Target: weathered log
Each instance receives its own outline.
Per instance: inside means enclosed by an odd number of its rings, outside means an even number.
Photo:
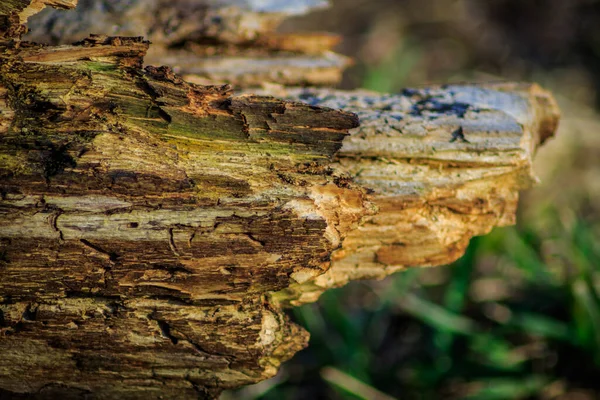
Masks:
[[[0,396],[34,395],[44,398],[165,398],[214,397],[222,390],[272,377],[280,363],[306,345],[307,333],[288,321],[281,307],[314,300],[322,291],[352,279],[379,277],[410,266],[440,265],[459,256],[471,236],[514,221],[517,191],[532,183],[531,160],[535,147],[555,130],[558,115],[551,97],[535,85],[457,86],[406,91],[398,96],[363,93],[274,88],[264,95],[234,95],[226,85],[205,87],[187,83],[168,68],[141,67],[148,44],[141,38],[93,36],[73,46],[50,47],[11,40],[0,42],[0,361]],[[28,0],[0,15],[12,16],[4,37],[18,39]],[[267,93],[290,98],[282,101]]]
[[[275,33],[276,28],[287,18],[327,6],[327,0],[312,0],[294,1],[280,0],[264,2],[247,0],[80,0],[77,9],[71,12],[48,9],[33,18],[31,25],[32,29],[27,38],[36,42],[54,44],[69,44],[87,36],[91,32],[95,34],[127,36],[146,36],[153,44],[145,60],[150,65],[169,65],[187,81],[203,84],[229,83],[245,87],[258,86],[265,82],[274,82],[290,85],[332,85],[338,82],[344,69],[349,63],[349,59],[330,50],[340,41],[337,36],[325,33]]]
[[[56,384],[93,391],[99,396],[120,396],[121,387],[107,384],[118,372],[137,393],[155,390],[172,398],[182,389],[235,387],[271,376],[279,362],[303,346],[306,340],[265,297],[266,293],[286,288],[295,275],[320,274],[328,267],[328,257],[348,229],[357,224],[367,207],[361,188],[336,183],[336,176],[325,167],[349,129],[357,124],[355,115],[262,97],[231,97],[225,87],[197,87],[181,81],[167,69],[138,70],[146,43],[138,39],[95,37],[73,47],[46,48],[34,45],[5,46],[0,70],[3,102],[0,154],[2,260],[0,290],[5,337],[1,341],[0,379],[4,388],[16,392],[35,392]],[[51,354],[50,359],[29,357],[33,351]],[[28,380],[20,379],[22,368],[29,368]],[[164,389],[164,379],[179,381]],[[337,206],[340,198],[348,204],[343,209]],[[28,357],[28,363],[19,363],[19,357]]]

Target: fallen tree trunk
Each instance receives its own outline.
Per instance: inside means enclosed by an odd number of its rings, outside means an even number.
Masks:
[[[281,307],[315,300],[322,291],[354,279],[381,277],[403,268],[444,264],[460,256],[470,237],[513,222],[518,191],[532,183],[531,161],[535,147],[555,131],[558,115],[550,94],[533,85],[457,86],[406,91],[399,95],[275,88],[258,95],[235,94],[226,86],[199,86],[185,82],[168,68],[141,67],[149,43],[140,38],[93,36],[75,45],[51,47],[17,41],[26,17],[45,2],[22,1],[9,10],[0,9],[6,17],[0,49],[0,364],[0,394],[71,398],[163,398],[214,397],[221,391],[273,377],[281,363],[307,344],[307,333],[286,319]],[[67,2],[45,1],[66,8]]]

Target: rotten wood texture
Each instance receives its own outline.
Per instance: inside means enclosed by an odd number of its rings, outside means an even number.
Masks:
[[[399,95],[380,94],[363,91],[346,92],[322,89],[289,89],[273,86],[258,93],[307,102],[314,106],[325,106],[357,113],[361,126],[352,130],[330,167],[349,175],[354,183],[364,187],[369,193],[368,198],[377,208],[377,213],[363,219],[361,226],[347,235],[341,248],[332,253],[332,266],[326,273],[302,283],[295,283],[275,296],[279,301],[296,305],[315,301],[323,291],[358,279],[379,279],[398,271],[417,266],[435,266],[448,264],[462,256],[472,236],[487,234],[494,226],[514,225],[519,191],[530,187],[536,180],[531,167],[535,148],[555,133],[559,117],[558,107],[550,94],[536,85],[507,83],[487,85],[447,85],[443,87],[405,90]]]
[[[268,298],[268,293],[286,288],[295,277],[315,276],[327,270],[329,255],[368,210],[363,189],[350,184],[342,184],[327,166],[350,128],[357,126],[356,115],[267,97],[231,97],[228,87],[201,87],[186,83],[166,68],[139,69],[148,43],[138,38],[92,37],[76,46],[54,47],[7,43],[1,48],[0,210],[0,318],[4,335],[0,341],[0,386],[17,394],[59,389],[92,392],[100,398],[121,398],[130,390],[134,399],[159,393],[172,399],[194,390],[204,393],[258,381],[274,374],[279,363],[304,346],[307,339]],[[112,385],[115,375],[124,380],[122,385]],[[32,352],[48,356],[31,357]]]
[[[185,81],[166,67],[142,67],[149,43],[138,37],[92,36],[74,45],[52,47],[18,41],[18,34],[0,42],[0,374],[0,397],[131,399],[214,397],[221,391],[273,377],[281,363],[306,345],[308,334],[288,320],[281,308],[314,300],[324,290],[352,279],[378,278],[403,268],[443,264],[460,256],[470,237],[513,222],[518,192],[532,183],[531,160],[536,146],[554,133],[559,115],[550,95],[535,85],[456,86],[411,90],[395,95],[272,87],[262,94],[234,94],[228,86],[199,86]]]
[[[33,18],[30,25],[32,30],[27,39],[42,43],[57,44],[69,44],[87,37],[88,33],[125,36],[146,36],[153,44],[146,58],[146,62],[151,65],[169,65],[187,81],[202,84],[229,83],[245,87],[258,86],[265,82],[275,82],[288,85],[332,85],[338,83],[345,67],[349,65],[349,59],[333,52],[332,48],[340,41],[337,36],[325,33],[277,33],[276,29],[285,19],[327,6],[328,2],[324,0],[311,0],[295,1],[279,0],[266,2],[247,0],[80,0],[76,12],[63,12],[56,10],[46,10]]]

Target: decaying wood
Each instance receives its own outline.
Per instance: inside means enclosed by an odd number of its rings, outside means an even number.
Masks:
[[[0,360],[0,396],[36,395],[43,398],[166,398],[213,397],[223,390],[273,377],[281,363],[307,344],[307,333],[286,319],[281,307],[315,300],[322,291],[354,279],[381,277],[404,268],[444,264],[460,256],[470,237],[513,222],[518,191],[532,183],[531,160],[536,146],[554,132],[559,114],[550,95],[535,85],[457,86],[412,90],[396,95],[273,87],[261,94],[234,94],[228,86],[200,86],[188,83],[166,67],[141,67],[149,43],[138,37],[92,36],[74,45],[52,47],[18,41],[23,11],[30,2],[24,0],[13,8],[0,10],[11,19],[0,45]],[[67,2],[45,1],[50,5],[66,6]]]
[[[325,33],[275,33],[277,27],[287,18],[327,6],[327,0],[309,0],[295,1],[279,0],[266,2],[245,0],[81,0],[75,12],[64,12],[49,9],[34,17],[31,24],[32,31],[26,38],[40,43],[69,44],[80,40],[91,32],[97,34],[127,36],[146,36],[153,44],[146,57],[146,62],[151,65],[169,65],[187,81],[203,84],[212,83],[229,83],[245,87],[258,86],[265,82],[276,82],[288,85],[332,85],[339,81],[344,68],[349,64],[349,59],[331,51],[340,39],[336,36]]]
[[[117,396],[123,388],[107,384],[119,371],[127,380],[123,385],[140,393],[154,390],[172,398],[183,389],[233,387],[272,376],[279,362],[303,346],[306,340],[265,297],[269,292],[286,288],[295,275],[320,274],[328,267],[328,257],[348,230],[357,223],[366,210],[363,189],[336,183],[336,176],[325,168],[349,128],[358,124],[355,115],[267,98],[230,96],[226,87],[197,87],[181,81],[167,69],[138,70],[146,43],[139,39],[95,37],[75,47],[46,48],[22,43],[18,48],[6,45],[0,73],[3,96],[0,171],[2,189],[0,290],[5,337],[0,341],[2,387],[15,392],[37,391],[58,384],[92,391],[100,396]],[[28,380],[17,379],[23,372],[18,359],[34,352],[49,353],[49,358],[28,358]],[[342,210],[336,204],[341,198],[349,205]]]
[[[369,190],[368,198],[377,208],[377,214],[364,218],[360,227],[347,235],[341,248],[333,251],[331,268],[325,273],[300,284],[296,283],[276,295],[279,300],[297,305],[315,301],[324,290],[344,285],[351,280],[381,278],[398,271],[417,266],[434,266],[448,264],[463,255],[471,236],[487,234],[494,226],[514,225],[519,191],[528,188],[536,179],[531,167],[535,148],[556,131],[559,115],[555,100],[537,85],[517,84],[496,84],[492,85],[450,85],[439,88],[411,89],[397,95],[310,89],[289,89],[274,87],[259,92],[293,100],[302,100],[314,106],[325,106],[357,113],[361,126],[351,131],[330,167],[352,176],[352,181]]]

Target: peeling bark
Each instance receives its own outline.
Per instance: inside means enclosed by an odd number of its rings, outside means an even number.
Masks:
[[[24,11],[35,2],[23,1],[0,13],[13,21],[0,42],[0,364],[0,396],[36,396],[40,398],[213,398],[221,391],[272,377],[280,364],[306,345],[308,334],[287,319],[281,307],[314,301],[322,291],[354,279],[379,278],[404,268],[445,264],[461,256],[470,237],[488,232],[493,226],[513,224],[518,192],[535,181],[530,165],[536,146],[554,133],[559,115],[551,95],[534,85],[455,86],[410,90],[397,95],[274,87],[255,94],[235,94],[229,86],[201,86],[187,82],[167,67],[142,67],[149,44],[143,38],[94,35],[74,45],[48,46],[18,41]],[[45,1],[48,5],[69,7],[70,1]]]

